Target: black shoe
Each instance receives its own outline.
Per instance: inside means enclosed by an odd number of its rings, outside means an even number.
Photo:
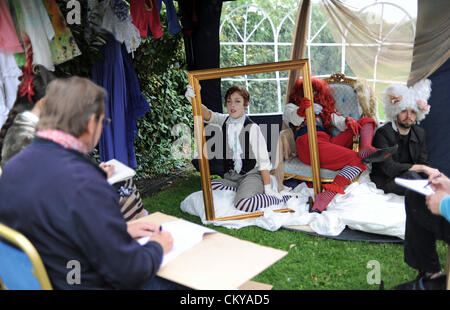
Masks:
[[[395,287],[395,290],[446,290],[446,274],[440,274],[434,278],[430,278],[430,276],[419,273],[415,280],[401,284]]]
[[[309,208],[309,213],[316,213],[321,214],[322,213],[319,209],[315,209]]]
[[[441,273],[441,274],[433,278],[426,278],[423,280],[423,284],[426,290],[446,290],[446,283],[447,283],[445,274]]]
[[[309,205],[308,209],[309,213],[316,213],[321,214],[321,211],[318,209],[312,209],[314,204],[313,198],[311,196],[309,197],[308,198],[308,207]]]
[[[398,145],[395,145],[395,146],[379,149],[371,155],[363,159],[362,162],[364,164],[372,163],[381,162],[392,156],[392,154],[396,152],[398,148]]]
[[[419,271],[418,274],[414,280],[400,284],[394,287],[395,290],[412,290],[414,283],[415,283],[420,279],[426,276],[426,272],[422,271]]]

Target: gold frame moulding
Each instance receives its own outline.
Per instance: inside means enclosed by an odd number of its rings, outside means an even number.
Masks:
[[[201,105],[202,105],[199,81],[204,80],[215,79],[227,77],[270,72],[293,70],[299,70],[297,78],[302,73],[303,79],[304,95],[312,101],[313,97],[309,60],[306,59],[288,61],[224,68],[197,70],[188,72],[188,79],[190,84],[195,92],[195,96],[191,102],[193,111],[194,121],[194,133],[197,149],[199,153],[199,163],[206,219],[209,221],[232,220],[254,218],[263,215],[263,212],[257,212],[222,218],[215,218],[215,213],[210,178],[210,173],[206,143]],[[306,110],[306,115],[313,180],[314,194],[321,193],[320,169],[316,130],[313,105]],[[289,209],[279,209],[278,212],[289,212]]]

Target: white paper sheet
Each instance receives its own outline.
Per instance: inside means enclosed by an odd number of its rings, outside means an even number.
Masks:
[[[134,176],[137,173],[133,169],[127,166],[119,161],[115,159],[112,159],[106,162],[106,164],[114,165],[114,170],[113,175],[109,178],[107,180],[109,184],[113,184],[119,182],[119,181],[123,181]]]
[[[398,178],[399,177],[395,178],[395,183],[399,185],[417,192],[425,196],[431,195],[435,193],[434,192],[433,189],[429,186],[428,181],[427,179],[410,179]]]
[[[164,255],[161,267],[165,265],[180,255],[193,247],[198,244],[202,241],[205,234],[213,233],[217,232],[215,230],[193,223],[186,221],[181,219],[176,221],[169,222],[162,225],[162,230],[170,232],[173,238],[173,247],[170,252]],[[145,237],[138,239],[138,244],[145,245],[149,241],[150,237]]]

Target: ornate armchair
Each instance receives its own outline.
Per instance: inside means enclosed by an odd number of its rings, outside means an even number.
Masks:
[[[325,79],[333,89],[336,109],[340,113],[346,116],[350,116],[357,120],[363,116],[372,117],[377,123],[377,105],[376,98],[372,89],[365,80],[360,78],[354,79],[346,77],[344,74],[336,73]],[[283,180],[289,178],[293,178],[304,181],[312,181],[312,170],[310,166],[301,162],[297,155],[293,132],[288,126],[288,124],[282,124],[287,127],[280,132],[276,156],[276,162],[274,174],[277,179],[280,191],[283,187]],[[322,183],[331,183],[335,177],[340,172],[321,168],[320,173]],[[353,146],[354,151],[359,151],[359,136],[355,136]],[[333,137],[338,134],[339,130],[333,127],[331,133]]]

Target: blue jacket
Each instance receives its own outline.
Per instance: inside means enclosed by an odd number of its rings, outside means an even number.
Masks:
[[[0,179],[0,221],[24,234],[36,248],[42,259],[54,289],[138,289],[154,277],[161,263],[163,252],[162,248],[157,242],[151,242],[141,247],[127,232],[127,226],[119,210],[118,196],[113,187],[107,183],[104,172],[81,153],[66,149],[48,140],[36,138],[33,142],[6,164]],[[81,284],[68,284],[67,277],[73,274],[74,268],[69,262],[74,260],[78,261],[81,268],[80,278]]]

